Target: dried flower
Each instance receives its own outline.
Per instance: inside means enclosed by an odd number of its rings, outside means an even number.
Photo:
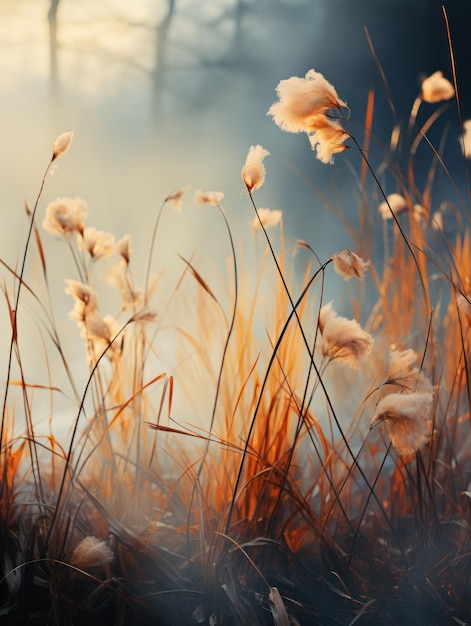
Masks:
[[[422,81],[421,89],[421,96],[424,101],[430,103],[435,103],[444,100],[448,100],[454,97],[455,93],[454,87],[450,81],[443,77],[443,73],[441,71],[437,71]]]
[[[392,215],[391,210],[396,215],[407,208],[407,202],[403,196],[397,193],[393,193],[387,196],[387,201],[388,202],[384,201],[378,206],[378,210],[382,216],[383,220],[392,219]]]
[[[334,268],[335,271],[346,281],[353,277],[363,280],[366,271],[370,263],[370,261],[361,258],[353,252],[347,249],[342,249],[332,257]]]
[[[176,190],[165,198],[165,202],[169,202],[171,204],[172,208],[175,212],[181,212],[183,204],[183,198],[189,187],[189,184]]]
[[[73,198],[63,197],[56,200],[47,206],[44,219],[42,225],[47,232],[64,236],[69,237],[75,232],[82,233],[84,229],[84,220],[88,212],[85,201],[79,198],[71,199]]]
[[[261,223],[265,229],[267,228],[275,226],[281,222],[282,218],[282,210],[271,210],[267,208],[261,208],[257,210],[258,216],[255,217],[252,222],[252,227],[256,230],[261,230]]]
[[[354,319],[350,320],[344,317],[338,316],[332,307],[332,303],[328,303],[321,308],[319,316],[319,329],[322,335],[322,342],[321,347],[323,356],[331,360],[340,359],[344,361],[354,368],[359,368],[359,359],[369,354],[373,348],[374,340],[372,336],[361,328],[358,322]]]
[[[205,192],[198,190],[195,194],[194,198],[194,202],[198,204],[210,204],[214,206],[218,206],[224,197],[224,193],[219,191],[209,191]]]
[[[250,147],[246,160],[241,173],[242,179],[246,186],[249,192],[259,189],[264,183],[266,174],[266,170],[263,161],[270,153],[260,145],[256,145]]]
[[[78,246],[88,252],[93,259],[104,259],[115,253],[115,237],[110,233],[98,230],[94,227],[86,227],[78,241]]]
[[[130,261],[131,249],[131,237],[128,233],[121,238],[121,239],[116,242],[116,251],[124,260],[126,265],[128,265]]]
[[[463,129],[464,131],[461,139],[460,140],[465,158],[470,159],[471,157],[471,120],[468,120],[463,123]]]
[[[65,289],[65,293],[72,296],[75,301],[74,309],[69,313],[69,317],[78,322],[84,322],[87,316],[89,315],[97,309],[97,294],[91,286],[72,279],[65,279],[67,286]]]
[[[110,548],[106,542],[93,536],[87,536],[77,545],[72,554],[70,560],[70,564],[77,568],[87,572],[105,571],[109,566],[113,558],[113,554]]]
[[[51,161],[53,161],[67,152],[71,145],[73,138],[74,134],[73,130],[61,133],[54,142],[53,147],[53,153]]]
[[[295,77],[280,81],[276,89],[279,100],[271,106],[267,114],[272,115],[276,124],[284,130],[292,133],[307,132],[312,148],[317,150],[317,156],[323,163],[333,163],[333,155],[345,149],[344,142],[349,135],[343,128],[338,120],[328,115],[327,110],[332,109],[340,109],[347,104],[339,98],[335,89],[320,73],[312,69],[303,78]]]
[[[417,392],[413,393],[395,393],[387,395],[379,401],[369,429],[379,424],[384,424],[393,446],[400,455],[409,455],[414,453],[422,447],[430,439],[432,424],[430,417],[433,396],[432,392]]]

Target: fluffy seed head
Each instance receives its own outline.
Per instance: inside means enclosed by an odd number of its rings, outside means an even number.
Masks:
[[[345,149],[344,142],[349,135],[338,121],[326,112],[330,109],[340,109],[347,104],[339,98],[335,89],[320,73],[312,69],[303,78],[292,77],[279,83],[276,90],[279,100],[271,106],[267,114],[272,115],[275,122],[281,129],[292,133],[307,132],[313,151],[315,148],[317,158],[327,164],[333,163],[333,155]]]
[[[61,235],[70,238],[74,232],[82,233],[84,229],[84,220],[88,213],[86,202],[79,198],[72,199],[67,197],[57,199],[48,205],[45,212],[45,217],[42,224],[43,228],[48,232],[55,235]]]
[[[53,153],[51,161],[52,161],[66,153],[69,149],[71,145],[73,138],[74,134],[73,130],[61,133],[54,142],[53,147]]]
[[[189,187],[188,185],[176,190],[169,195],[165,198],[165,202],[169,202],[172,208],[176,212],[181,212],[183,205],[183,199]]]
[[[378,211],[379,211],[383,220],[392,219],[391,209],[395,215],[407,209],[407,202],[405,198],[401,195],[397,193],[393,193],[387,196],[387,202],[383,201],[378,207]]]
[[[433,393],[414,392],[416,393],[395,393],[387,395],[379,401],[370,428],[380,424],[384,426],[396,451],[401,455],[411,455],[421,448],[430,438],[432,427],[430,416],[433,399]]]
[[[246,186],[249,192],[259,189],[264,183],[266,174],[266,170],[263,161],[270,153],[260,145],[250,146],[246,160],[241,173],[242,179]]]
[[[99,230],[94,227],[86,227],[78,240],[78,247],[87,251],[93,259],[104,259],[115,253],[115,236],[109,233]]]
[[[454,88],[451,82],[443,76],[442,71],[437,71],[422,81],[421,90],[421,96],[424,101],[430,103],[434,103],[453,98],[455,94]]]
[[[261,208],[257,210],[257,212],[259,217],[255,217],[252,222],[252,226],[254,230],[261,230],[261,223],[265,229],[266,228],[273,227],[280,223],[282,219],[282,210],[271,210],[267,208]]]
[[[343,249],[334,255],[332,258],[335,271],[346,281],[353,277],[363,280],[366,271],[370,263],[370,260],[364,260],[353,252],[347,249]]]
[[[77,545],[72,554],[70,560],[71,565],[87,572],[104,571],[110,564],[113,558],[113,554],[110,548],[106,542],[93,536],[87,536]]]
[[[420,392],[423,393],[431,393],[433,390],[432,384],[430,380],[419,367],[417,353],[410,348],[405,350],[392,350],[390,354],[390,359],[388,377],[387,383],[396,387],[395,391],[406,393]]]
[[[205,192],[198,190],[195,194],[194,198],[194,202],[198,204],[210,204],[214,206],[218,206],[224,197],[224,193],[219,191],[209,191]]]
[[[121,238],[121,239],[116,242],[116,252],[121,256],[124,261],[127,266],[130,262],[131,248],[132,250],[131,243],[131,237],[128,233]]]
[[[360,366],[359,360],[363,357],[367,356],[371,352],[374,345],[374,340],[372,336],[361,328],[358,322],[354,319],[350,320],[344,317],[338,316],[332,307],[332,303],[328,303],[321,308],[319,318],[319,329],[322,335],[321,347],[323,356],[330,360],[339,359],[345,362],[357,370]]]
[[[338,96],[334,87],[326,80],[322,74],[312,69],[306,73],[305,78],[295,77],[280,81],[276,89],[279,100],[270,107],[268,114],[272,116],[276,124],[284,130],[294,133],[305,132],[309,134],[317,129],[323,122],[321,118],[325,116],[325,112],[330,109],[339,109],[347,106]]]

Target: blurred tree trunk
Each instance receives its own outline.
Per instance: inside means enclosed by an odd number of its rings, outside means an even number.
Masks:
[[[57,56],[57,14],[60,0],[51,0],[51,5],[48,13],[49,31],[49,40],[50,44],[49,48],[50,58],[50,85],[53,102],[56,102],[58,94],[59,86]]]
[[[160,94],[164,87],[163,86],[165,71],[168,33],[175,10],[176,0],[168,0],[168,10],[166,15],[162,21],[156,26],[156,53],[153,74],[153,88],[154,114],[157,118],[160,108]]]

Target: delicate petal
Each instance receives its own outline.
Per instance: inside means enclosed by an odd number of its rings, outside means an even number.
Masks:
[[[343,249],[334,255],[332,258],[335,271],[347,281],[354,276],[362,281],[370,263],[370,260],[364,260],[353,252],[347,249]]]
[[[273,227],[280,223],[282,218],[282,210],[271,210],[267,208],[261,208],[257,210],[258,216],[255,217],[252,222],[252,227],[256,230],[261,230],[261,223],[265,229],[266,228]]]
[[[44,219],[42,225],[45,230],[50,233],[70,237],[74,231],[82,233],[84,229],[84,220],[88,212],[86,204],[81,198],[73,198],[63,197],[56,200],[47,206]]]
[[[263,162],[264,158],[270,154],[269,152],[260,145],[256,145],[250,147],[246,160],[241,172],[242,178],[249,192],[260,188],[263,184],[265,180],[266,170]]]
[[[378,210],[382,216],[383,220],[392,219],[391,208],[395,215],[404,210],[407,209],[407,202],[403,196],[397,193],[393,193],[387,196],[387,202],[385,201],[378,206]]]
[[[421,89],[421,95],[423,100],[429,103],[435,103],[444,100],[448,100],[454,97],[455,93],[454,87],[450,81],[443,77],[443,73],[441,71],[437,71],[428,77],[422,82]]]
[[[331,360],[336,359],[340,359],[344,361],[354,368],[360,368],[359,359],[369,354],[373,348],[374,340],[372,336],[361,328],[357,321],[338,316],[332,307],[332,302],[321,307],[319,318],[319,329],[322,335],[322,342],[321,347],[323,356]]]
[[[73,130],[61,133],[54,142],[53,147],[53,152],[52,161],[59,157],[67,152],[71,145],[73,138],[74,134]]]
[[[195,194],[194,198],[194,202],[198,204],[206,204],[204,203],[210,204],[214,206],[218,206],[224,197],[224,193],[219,191],[209,191],[205,192],[198,190]]]
[[[372,428],[378,424],[384,424],[393,445],[400,455],[409,455],[414,453],[430,440],[432,424],[430,418],[433,397],[433,393],[414,392],[416,393],[393,393],[382,398],[378,403],[370,428]]]

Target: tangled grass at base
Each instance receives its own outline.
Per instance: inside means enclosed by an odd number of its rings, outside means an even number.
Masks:
[[[470,377],[471,271],[469,198],[434,199],[435,171],[448,172],[439,152],[430,145],[430,174],[423,190],[414,181],[414,157],[431,126],[438,124],[444,111],[431,104],[453,99],[456,87],[439,72],[426,79],[405,128],[395,127],[389,150],[377,143],[371,133],[372,98],[362,143],[356,138],[345,103],[322,75],[311,69],[304,78],[292,77],[278,85],[279,100],[268,111],[283,130],[306,133],[320,160],[329,165],[348,148],[360,155],[360,226],[353,250],[341,250],[322,262],[306,240],[287,250],[281,212],[258,208],[255,194],[265,183],[268,149],[252,145],[241,173],[254,211],[254,234],[266,249],[255,286],[251,285],[237,255],[222,191],[196,192],[193,201],[211,206],[226,227],[229,256],[226,295],[202,275],[194,259],[179,258],[182,270],[169,300],[156,306],[159,283],[153,276],[153,255],[163,210],[179,210],[188,199],[187,187],[169,194],[158,211],[145,276],[136,281],[132,274],[133,254],[130,234],[118,239],[87,224],[87,205],[82,199],[61,198],[50,204],[39,219],[41,193],[50,165],[72,146],[72,133],[59,136],[34,209],[20,270],[5,264],[4,297],[12,327],[1,427],[0,590],[2,624],[193,624],[208,625],[467,624],[471,618],[470,463]],[[70,315],[84,341],[85,385],[78,386],[50,299],[47,251],[52,233],[72,258],[77,275],[64,277],[72,305]],[[46,364],[53,358],[63,365],[66,384],[28,379],[21,337],[25,303],[36,310]],[[334,302],[324,302],[325,282],[354,282],[353,318],[337,314]],[[57,396],[71,397],[75,416],[64,447],[52,432]],[[99,288],[105,275],[121,299],[118,316],[103,314]],[[36,421],[35,411],[40,393],[49,395],[49,427]],[[364,257],[372,240],[384,237],[384,265]],[[160,345],[172,345],[176,355],[173,371],[160,369]],[[34,262],[41,268],[44,298],[29,283],[27,268]],[[462,228],[450,240],[443,225],[452,207]],[[303,276],[295,276],[291,261],[294,250],[307,257]],[[469,122],[462,123],[463,157],[470,157]],[[178,394],[185,395],[186,415],[178,415]],[[405,172],[398,163],[399,147],[408,157]],[[375,294],[375,301],[361,297],[367,284]],[[204,421],[186,418],[191,410]],[[262,306],[271,287],[269,305]]]

